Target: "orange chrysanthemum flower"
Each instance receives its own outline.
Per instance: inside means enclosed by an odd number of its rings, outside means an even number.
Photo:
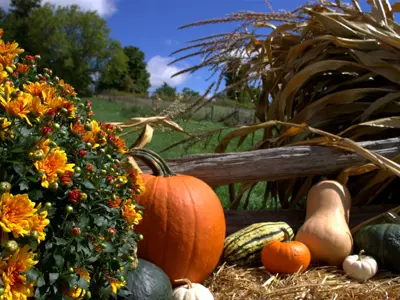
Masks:
[[[142,220],[142,215],[138,213],[135,209],[135,205],[133,203],[132,205],[132,200],[125,200],[123,204],[122,210],[122,214],[125,219],[130,225],[135,224],[135,225],[139,224],[139,221]]]
[[[85,134],[85,132],[84,125],[82,124],[78,121],[74,124],[71,123],[70,126],[72,132],[78,135],[82,135],[81,136]]]
[[[30,70],[30,66],[29,66],[25,64],[18,63],[17,66],[16,71],[24,75],[25,74]]]
[[[71,171],[66,171],[62,174],[61,178],[61,182],[67,186],[72,186],[73,182],[72,178],[73,176],[73,172]]]
[[[1,214],[0,219],[0,225],[3,231],[8,232],[12,232],[14,237],[16,238],[27,235],[31,230],[31,221],[33,217],[37,210],[35,208],[35,203],[30,200],[27,194],[23,194],[13,195],[9,193],[5,193],[1,195],[0,206],[0,210]]]
[[[110,208],[119,208],[121,204],[121,202],[122,202],[120,198],[118,197],[117,199],[113,200],[109,200],[109,202],[108,203]]]
[[[44,172],[44,174],[41,178],[41,185],[47,189],[51,183],[58,181],[58,174],[62,175],[66,171],[73,171],[74,164],[67,164],[67,157],[65,152],[61,150],[52,150],[41,160],[33,162],[38,172]]]
[[[25,245],[23,248],[19,249],[12,255],[10,259],[0,261],[0,271],[2,282],[3,280],[4,292],[0,297],[0,299],[4,300],[11,299],[17,299],[24,300],[29,298],[33,296],[33,283],[26,283],[26,276],[24,273],[31,269],[31,268],[39,262],[34,260],[35,256],[35,253],[29,251],[29,246]]]

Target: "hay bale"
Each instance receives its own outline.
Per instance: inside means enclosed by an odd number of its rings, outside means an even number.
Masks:
[[[380,299],[400,299],[400,277],[385,271],[380,271],[374,278],[363,283],[358,282],[347,277],[342,270],[332,267],[311,267],[305,272],[301,274],[287,275],[272,275],[263,268],[243,268],[224,264],[218,267],[216,271],[205,283],[213,294],[216,300],[229,299],[242,300],[275,299],[361,299],[365,300]]]

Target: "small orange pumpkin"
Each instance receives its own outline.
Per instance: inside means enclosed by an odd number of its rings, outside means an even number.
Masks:
[[[303,272],[307,269],[311,261],[311,254],[307,246],[301,242],[295,241],[291,241],[288,233],[285,228],[281,228],[285,236],[283,241],[278,241],[278,240],[267,243],[263,248],[261,254],[261,259],[264,266],[266,270],[272,273],[279,273],[292,274],[298,271]]]

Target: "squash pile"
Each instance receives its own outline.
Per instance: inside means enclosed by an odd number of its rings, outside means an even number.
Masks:
[[[386,224],[378,224],[365,226],[352,235],[349,226],[349,221],[351,205],[351,196],[347,188],[335,180],[323,180],[313,186],[307,196],[305,221],[295,235],[290,225],[284,222],[270,222],[256,223],[242,229],[228,236],[225,240],[222,260],[228,263],[243,266],[264,266],[267,271],[274,273],[291,274],[305,271],[312,264],[341,267],[348,276],[356,280],[363,281],[370,279],[378,272],[378,267],[400,274],[400,218],[390,214]]]
[[[263,222],[250,225],[226,237],[226,226],[223,208],[217,195],[206,183],[192,176],[174,174],[165,162],[158,154],[146,149],[133,149],[129,154],[144,161],[153,170],[153,175],[142,174],[146,192],[135,199],[144,209],[144,221],[135,228],[144,238],[138,245],[139,266],[129,275],[125,292],[119,299],[177,299],[214,299],[210,291],[202,284],[211,274],[219,262],[224,261],[230,264],[253,267],[263,265],[268,272],[290,274],[307,270],[311,263],[333,266],[341,266],[349,277],[362,281],[368,280],[376,274],[379,266],[400,273],[400,223],[397,219],[387,224],[383,224],[367,226],[358,231],[353,238],[348,224],[352,199],[347,188],[336,181],[324,180],[313,186],[308,193],[305,221],[296,234],[287,222]],[[357,254],[351,255],[355,249]]]

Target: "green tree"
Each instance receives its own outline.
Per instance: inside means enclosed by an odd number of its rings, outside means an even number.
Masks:
[[[41,5],[41,0],[11,0],[10,7],[10,9],[11,13],[15,14],[16,17],[21,18],[27,18],[35,8],[39,8]]]
[[[55,74],[62,78],[73,86],[81,94],[86,94],[90,93],[89,87],[93,82],[92,75],[100,72],[108,62],[108,59],[113,52],[114,47],[113,40],[109,37],[110,31],[105,20],[93,11],[83,12],[78,6],[74,5],[66,7],[56,7],[47,3],[43,6],[32,11],[29,17],[29,29],[27,33],[27,37],[22,45],[24,48],[28,44],[32,53],[39,53],[42,57],[42,65],[50,66],[53,70]]]
[[[156,93],[161,97],[165,96],[168,97],[176,97],[176,88],[174,88],[169,85],[165,82],[164,81],[163,85],[156,89],[155,92]]]
[[[113,89],[122,90],[126,91],[131,92],[133,88],[133,83],[131,79],[128,72],[128,58],[125,54],[123,49],[119,41],[113,41],[110,46],[111,56],[109,60],[102,69],[100,79],[98,85],[99,90]]]
[[[137,47],[131,46],[127,46],[123,49],[125,54],[128,58],[128,71],[129,75],[132,80],[133,84],[133,92],[140,94],[147,94],[150,87],[151,86],[150,81],[150,74],[147,72],[144,53]]]
[[[200,93],[191,89],[187,87],[183,88],[181,93],[185,99],[189,99],[193,97],[200,97]]]
[[[35,9],[40,8],[41,4],[41,0],[12,0],[10,4],[10,10],[7,15],[3,9],[0,13],[0,19],[1,25],[5,32],[4,38],[7,40],[16,40],[24,49],[26,53],[31,54],[31,48],[27,40],[27,35],[29,31],[30,25],[29,18]]]

